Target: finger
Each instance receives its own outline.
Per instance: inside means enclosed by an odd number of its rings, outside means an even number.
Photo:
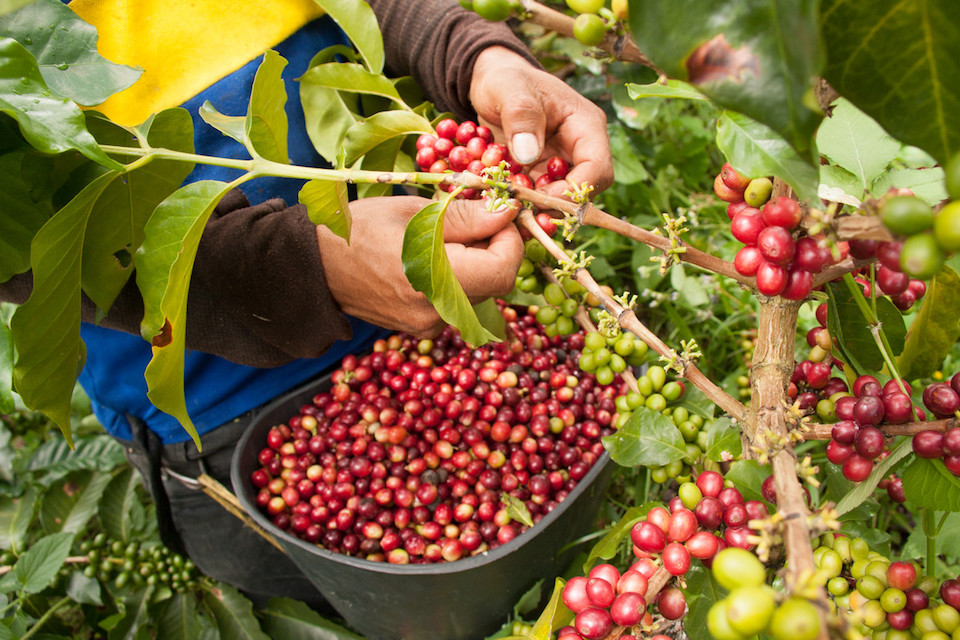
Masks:
[[[523,241],[516,227],[511,224],[493,236],[485,248],[469,247],[455,243],[446,245],[449,262],[466,294],[472,299],[506,295],[513,287],[518,269],[523,257]]]
[[[614,175],[612,155],[606,125],[606,118],[601,109],[584,107],[579,109],[564,122],[562,136],[566,136],[567,132],[573,133],[569,145],[571,156],[571,168],[566,178],[567,182],[579,184],[587,183],[594,186],[596,191],[602,191],[612,184]]]
[[[511,200],[499,209],[492,211],[487,210],[487,202],[480,200],[467,200],[459,199],[451,202],[445,215],[443,232],[445,242],[467,244],[493,236],[509,225],[519,212],[520,207],[518,202]]]
[[[501,127],[512,157],[521,164],[528,165],[540,159],[545,143],[546,128],[547,120],[542,99],[538,93],[531,92],[527,86],[512,91],[509,100],[504,101],[501,111]]]

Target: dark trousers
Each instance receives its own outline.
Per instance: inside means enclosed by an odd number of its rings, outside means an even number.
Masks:
[[[131,418],[134,441],[120,441],[130,462],[140,473],[156,504],[159,529],[165,544],[189,556],[203,573],[210,577],[234,586],[246,594],[260,608],[271,597],[288,597],[302,601],[323,614],[332,614],[333,610],[320,593],[289,558],[198,488],[189,486],[164,470],[193,479],[205,472],[231,490],[230,471],[232,455],[237,443],[258,410],[254,410],[201,436],[203,450],[200,454],[192,441],[165,445],[137,419]]]

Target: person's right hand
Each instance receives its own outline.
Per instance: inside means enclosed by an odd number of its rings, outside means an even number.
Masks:
[[[404,274],[401,256],[403,238],[407,222],[431,200],[407,195],[361,199],[351,203],[352,229],[349,244],[324,226],[317,226],[317,236],[328,287],[344,313],[392,330],[408,332],[423,337],[434,337],[446,325],[423,294],[414,290]],[[473,303],[492,297],[506,295],[512,289],[523,254],[523,242],[513,222],[519,207],[509,206],[495,212],[486,210],[484,201],[458,199],[451,203],[445,215],[444,238],[448,260],[463,289]]]

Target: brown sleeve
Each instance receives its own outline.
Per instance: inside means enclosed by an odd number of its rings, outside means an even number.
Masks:
[[[393,75],[411,75],[427,97],[441,109],[453,111],[460,120],[477,117],[469,100],[470,81],[476,56],[485,48],[496,45],[505,47],[526,58],[532,65],[539,66],[524,44],[516,37],[506,23],[490,22],[462,8],[456,0],[368,0],[377,16],[383,35],[388,71]]]
[[[215,354],[241,364],[262,367],[278,366],[296,358],[320,356],[337,340],[350,338],[351,330],[345,316],[339,310],[326,284],[320,258],[315,229],[302,206],[286,207],[281,199],[250,207],[240,190],[232,190],[218,205],[207,225],[198,249],[188,296],[187,348]],[[137,335],[143,314],[142,299],[132,276],[100,325]],[[18,303],[26,301],[32,288],[32,274],[26,272],[0,284],[0,299]],[[83,321],[95,322],[96,306],[84,296],[82,303]]]

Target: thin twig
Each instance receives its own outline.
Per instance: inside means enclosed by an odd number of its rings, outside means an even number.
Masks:
[[[632,332],[658,354],[666,358],[675,357],[676,353],[638,319],[632,309],[627,309],[602,290],[586,269],[578,269],[573,278],[602,302],[604,308],[618,320],[620,326]],[[746,408],[738,401],[724,391],[708,378],[694,365],[694,364],[684,363],[684,377],[702,391],[712,401],[738,422],[742,422],[746,415]],[[564,262],[568,260],[568,256],[558,244],[540,228],[530,210],[524,209],[518,217],[519,224],[533,235],[559,261]]]

